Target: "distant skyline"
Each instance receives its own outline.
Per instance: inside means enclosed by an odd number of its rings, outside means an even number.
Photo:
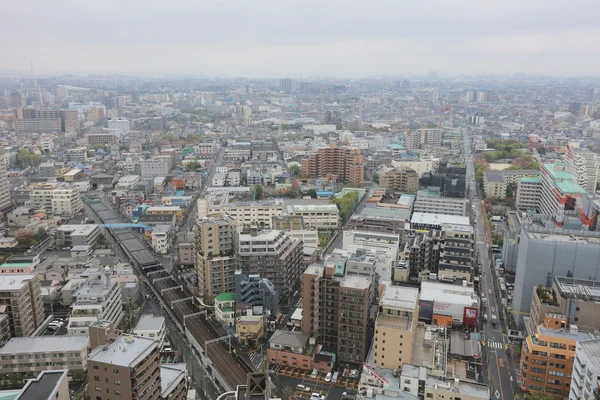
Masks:
[[[346,78],[376,75],[423,74],[433,70],[454,74],[511,74],[520,73],[556,76],[600,76],[600,1],[584,0],[575,2],[530,0],[481,1],[465,0],[418,2],[391,0],[358,1],[354,0],[303,0],[206,1],[176,0],[171,3],[154,0],[105,1],[84,3],[67,0],[25,0],[4,3],[0,37],[1,48],[0,73],[29,73],[29,61],[33,60],[35,73],[40,75],[70,73],[80,74],[181,75],[268,77],[327,76]]]

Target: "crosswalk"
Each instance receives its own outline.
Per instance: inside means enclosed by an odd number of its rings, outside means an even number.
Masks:
[[[248,356],[252,365],[254,370],[257,371],[260,369],[262,361],[262,356],[261,352],[257,351],[252,351],[248,353]]]
[[[488,341],[487,343],[487,347],[491,349],[502,349],[504,348],[504,344],[499,342],[492,341]]]

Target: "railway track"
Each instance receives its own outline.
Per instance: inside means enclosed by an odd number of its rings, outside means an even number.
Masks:
[[[209,344],[208,354],[205,348],[205,342],[219,338],[218,334],[212,326],[200,315],[195,316],[184,319],[185,315],[196,314],[202,310],[190,300],[182,301],[172,304],[173,301],[182,300],[188,297],[181,289],[163,290],[179,286],[170,273],[167,272],[155,256],[146,248],[144,243],[129,229],[117,228],[106,228],[108,232],[130,260],[139,274],[145,277],[147,281],[160,295],[180,324],[186,327],[201,348],[200,350],[212,361],[213,366],[228,388],[221,389],[235,390],[237,386],[246,384],[247,373],[252,371],[245,366],[244,360],[238,359],[236,355],[229,353],[227,346],[222,343]],[[119,217],[101,201],[88,201],[87,205],[92,211],[96,218],[104,224],[122,223]]]

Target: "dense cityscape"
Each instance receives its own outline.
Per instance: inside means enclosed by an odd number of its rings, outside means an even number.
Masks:
[[[550,78],[524,74],[509,76],[429,74],[355,79],[140,77],[121,75],[36,75],[32,69],[29,75],[0,75],[0,205],[3,234],[0,238],[0,397],[4,399],[358,399],[494,400],[515,398],[588,400],[600,398],[600,224],[600,81],[593,78]]]

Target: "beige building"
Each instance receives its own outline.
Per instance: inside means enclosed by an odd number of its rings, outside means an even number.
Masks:
[[[542,186],[542,179],[539,177],[524,177],[520,179],[517,187],[516,200],[516,209],[525,211],[532,210],[536,210],[538,207],[539,200],[541,196]]]
[[[196,270],[200,294],[212,299],[220,293],[235,292],[235,271],[237,266],[236,249],[237,236],[235,220],[227,216],[222,217],[209,217],[198,220],[195,243],[196,255]]]
[[[46,110],[30,108],[17,108],[15,111],[15,128],[17,133],[39,133],[64,132],[68,133],[72,132],[76,132],[79,126],[78,115],[77,110]]]
[[[311,205],[313,204],[305,205],[294,204],[287,206],[287,214],[289,215],[303,218],[304,223],[307,228],[318,229],[337,229],[340,223],[339,210],[335,204],[319,204]]]
[[[91,352],[88,361],[88,388],[91,398],[98,399],[148,400],[158,400],[161,396],[161,384],[160,357],[158,343],[150,338],[123,334],[104,345],[98,347]]]
[[[389,171],[383,174],[380,178],[379,183],[382,187],[405,193],[416,193],[419,188],[419,177],[416,171],[406,167],[401,167]]]
[[[195,265],[196,254],[194,246],[194,243],[185,242],[178,244],[178,249],[179,263],[185,265]]]
[[[85,371],[87,367],[89,340],[87,336],[41,336],[37,337],[13,338],[7,342],[5,346],[0,349],[0,373],[5,374],[30,372],[39,372],[49,370],[64,369],[72,371]]]
[[[309,157],[301,161],[303,175],[307,177],[328,177],[335,180],[347,181],[353,183],[362,183],[364,176],[364,167],[363,160],[360,149],[356,148],[340,147],[332,146],[328,148],[323,148],[310,154]]]
[[[284,212],[284,204],[282,199],[271,199],[256,201],[247,201],[229,202],[229,193],[226,191],[208,194],[206,198],[198,199],[198,216],[205,216],[226,214],[233,218],[239,224],[245,228],[260,228],[269,229],[273,227],[272,222],[274,217],[281,217]]]
[[[394,286],[389,282],[382,283],[383,289],[379,302],[379,311],[375,326],[375,332],[373,346],[373,362],[375,366],[392,369],[399,368],[405,363],[410,363],[412,355],[413,340],[418,321],[418,309],[419,289],[413,288]]]
[[[484,190],[486,197],[501,199],[505,199],[507,186],[501,173],[494,171],[486,171],[484,174]]]
[[[0,276],[0,305],[4,308],[3,313],[7,314],[9,318],[9,323],[12,337],[23,337],[30,336],[42,323],[44,319],[44,311],[40,285],[41,275],[35,274],[12,274]]]
[[[2,153],[0,156],[0,210],[5,210],[11,207],[11,201],[10,186],[7,174],[6,164],[11,153]]]
[[[77,188],[65,183],[43,183],[32,187],[30,194],[29,206],[37,210],[42,210],[48,214],[63,215],[72,215],[77,213],[83,209],[83,204],[81,200],[80,193]]]
[[[259,347],[264,335],[264,323],[263,316],[257,315],[259,316],[242,316],[237,319],[237,331],[239,339],[238,340],[241,345],[248,347]]]

